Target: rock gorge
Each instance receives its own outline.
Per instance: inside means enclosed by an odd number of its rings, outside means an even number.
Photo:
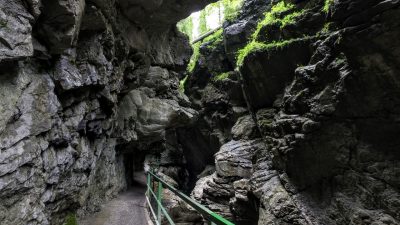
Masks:
[[[193,51],[186,36],[176,29],[176,22],[216,1],[208,0],[0,0],[0,225],[34,225],[63,224],[68,215],[82,217],[99,210],[101,205],[129,187],[135,169],[145,164],[157,166],[165,179],[214,211],[240,225],[264,224],[377,225],[400,225],[400,150],[400,86],[400,0],[245,0],[237,17],[224,23],[220,31],[202,41],[193,70],[185,70]],[[167,192],[170,213],[181,224],[202,224],[202,217]],[[186,77],[184,84],[180,91],[179,82]]]

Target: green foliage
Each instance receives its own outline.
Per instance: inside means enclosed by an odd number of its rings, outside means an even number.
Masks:
[[[217,81],[224,80],[228,78],[229,78],[229,73],[227,72],[223,73],[222,73],[218,75],[213,77],[213,81]]]
[[[205,38],[204,38],[202,42],[204,43],[211,42],[215,42],[217,40],[222,40],[223,29],[221,28],[220,28],[211,35]]]
[[[194,23],[199,22],[198,31],[200,35],[210,31],[210,27],[207,23],[207,17],[213,14],[218,13],[219,22],[221,25],[224,20],[236,18],[240,9],[243,4],[244,0],[221,0],[217,2],[210,4],[204,9],[200,12],[199,21],[195,21],[192,16],[185,19],[178,23],[178,29],[182,32],[188,35],[189,37],[194,39],[193,35],[193,31]],[[207,43],[207,49],[214,50],[223,40],[223,29],[219,29],[218,31],[204,39],[201,43],[199,42],[192,45],[194,51],[187,68],[187,72],[188,74],[192,73],[198,60],[200,56],[199,50],[201,45],[204,43]],[[187,78],[180,81],[180,89],[183,89]]]
[[[207,15],[206,10],[202,10],[200,13],[199,24],[198,30],[199,34],[203,34],[207,32],[208,30],[209,32],[207,24]]]
[[[242,0],[222,0],[222,4],[224,9],[224,20],[227,21],[233,21],[239,14],[240,9],[243,4],[244,1]]]
[[[334,0],[325,0],[324,7],[323,6],[323,10],[325,13],[329,13],[328,12],[331,6],[334,2]]]
[[[290,39],[292,40],[276,41],[267,44],[254,41],[253,41],[240,50],[239,51],[237,55],[237,66],[242,66],[245,58],[250,54],[258,51],[262,51],[269,50],[275,48],[281,48],[291,43],[298,39]]]
[[[219,25],[220,24],[227,20],[232,20],[238,16],[240,9],[243,4],[244,0],[221,0],[217,2],[210,4],[204,9],[200,11],[199,21],[193,20],[193,16],[189,16],[189,17],[185,19],[180,21],[177,25],[179,30],[189,36],[191,40],[194,39],[193,34],[194,23],[198,22],[199,26],[198,27],[198,31],[199,35],[203,34],[211,30],[207,22],[207,18],[212,15],[218,14]]]
[[[274,41],[270,43],[262,43],[257,40],[259,36],[262,29],[266,26],[274,24],[277,24],[281,29],[290,24],[295,23],[297,18],[304,14],[304,10],[299,11],[295,11],[286,15],[282,19],[282,14],[294,9],[295,5],[291,3],[286,3],[285,1],[281,1],[276,4],[272,6],[271,10],[264,14],[264,19],[260,21],[257,25],[256,29],[252,35],[250,41],[244,48],[240,49],[237,53],[237,66],[241,67],[243,63],[246,56],[253,52],[270,49],[271,48],[283,47],[293,41],[293,40],[278,41]]]
[[[243,48],[238,51],[237,58],[237,65],[240,66],[242,65],[244,60],[246,56],[253,52],[255,52],[259,50],[265,49],[267,45],[266,44],[254,41],[252,41]]]
[[[188,36],[191,41],[193,38],[193,22],[192,17],[189,17],[185,19],[180,21],[177,25],[179,31],[180,31]]]
[[[218,15],[218,24],[222,24],[222,16],[223,6],[220,1],[217,1],[217,2],[207,5],[205,9],[202,10],[205,11],[207,17],[211,15],[219,14]]]
[[[186,75],[181,81],[180,79],[179,90],[179,91],[184,92],[185,88],[185,85],[188,78],[188,75]]]
[[[190,60],[187,68],[187,72],[192,73],[194,69],[195,65],[199,58],[200,54],[199,50],[200,48],[201,43],[199,42],[197,43],[193,45],[192,44],[193,49],[193,53]]]
[[[208,43],[208,44],[207,48],[211,50],[215,49],[215,47],[223,41],[223,29],[219,29],[218,31],[204,39],[200,42],[198,42],[192,45],[193,51],[193,53],[190,60],[188,65],[187,70],[188,73],[192,73],[198,60],[200,56],[200,46],[204,43]]]
[[[66,223],[65,221],[64,225],[78,225],[77,220],[75,214],[69,214],[66,219]]]
[[[221,28],[211,35],[205,38],[202,42],[202,44],[205,43],[207,43],[207,47],[210,51],[211,50],[215,49],[218,45],[222,43],[223,39],[223,29]]]
[[[327,33],[331,30],[332,24],[331,22],[327,22],[329,23],[325,23],[321,31],[323,33]]]
[[[297,18],[304,14],[305,11],[303,9],[302,11],[294,12],[290,14],[285,16],[284,18],[280,20],[281,25],[280,27],[281,29],[285,27],[290,24],[294,24],[295,23]]]
[[[289,3],[285,3],[283,0],[272,7],[271,10],[264,15],[264,19],[259,22],[255,31],[252,36],[252,39],[256,39],[258,36],[262,28],[268,25],[274,24],[278,24],[282,28],[287,25],[295,22],[295,18],[296,18],[302,14],[304,12],[295,12],[291,14],[287,15],[282,19],[279,18],[279,15],[289,10],[293,9],[296,5]]]

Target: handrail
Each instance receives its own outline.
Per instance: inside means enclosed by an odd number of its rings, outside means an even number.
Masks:
[[[192,45],[200,41],[201,41],[207,37],[211,35],[217,31],[222,28],[222,26],[218,26],[218,27],[203,34],[202,35],[191,42]]]
[[[170,225],[174,225],[174,223],[163,206],[162,205],[162,191],[163,187],[167,188],[192,207],[211,223],[211,225],[234,225],[233,223],[227,220],[218,214],[210,210],[204,206],[194,200],[180,191],[176,189],[149,170],[147,173],[147,187],[146,198],[151,211],[157,225],[161,224],[162,213],[167,219]],[[157,203],[157,215],[155,212],[151,204],[151,196],[153,196]],[[158,190],[156,195],[153,190],[154,185],[154,181],[157,181]]]

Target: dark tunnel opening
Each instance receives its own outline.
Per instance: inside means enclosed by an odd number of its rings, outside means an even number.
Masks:
[[[139,179],[138,176],[142,176],[144,172],[144,163],[145,155],[141,154],[133,153],[124,153],[123,156],[123,161],[125,173],[125,178],[127,186],[127,190],[140,184],[137,179]]]

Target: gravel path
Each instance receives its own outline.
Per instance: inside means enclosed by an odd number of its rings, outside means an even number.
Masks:
[[[121,193],[118,197],[104,205],[103,206],[101,211],[90,216],[85,218],[77,223],[80,225],[147,225],[149,217],[148,216],[146,208],[145,210],[146,204],[145,194],[146,188],[146,179],[144,173],[138,173],[135,177],[135,183],[133,187],[127,191],[123,193]]]

